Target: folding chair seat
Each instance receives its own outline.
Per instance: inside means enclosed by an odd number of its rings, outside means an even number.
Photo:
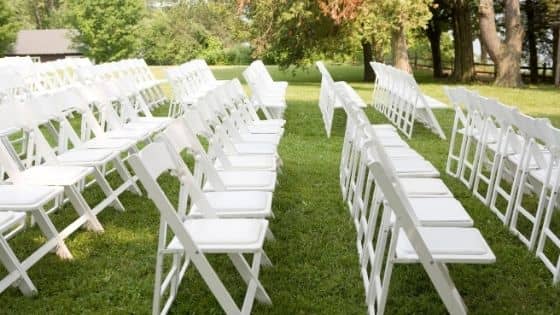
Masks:
[[[94,170],[92,167],[44,165],[34,166],[25,170],[19,170],[16,164],[12,161],[10,156],[4,145],[0,145],[1,162],[9,176],[7,182],[16,185],[51,186],[63,186],[70,201],[81,217],[73,223],[75,230],[85,223],[87,223],[87,227],[96,231],[103,231],[101,225],[95,216],[100,211],[106,206],[102,203],[98,204],[95,210],[91,209],[83,197],[75,186],[82,182],[87,176],[92,174]]]
[[[439,177],[439,171],[428,161],[424,159],[419,155],[415,155],[411,154],[411,155],[392,159],[392,163],[398,176],[403,177]],[[377,137],[377,131],[373,128],[366,126],[363,132],[373,140],[373,144],[382,148],[387,148],[385,138]]]
[[[210,206],[215,212],[217,217],[224,218],[267,218],[273,216],[271,208],[272,200],[272,193],[256,191],[221,191],[219,192],[205,192],[204,194]],[[189,215],[194,217],[203,216],[205,211],[195,204],[190,209]]]
[[[224,190],[228,191],[239,190],[245,190],[274,191],[276,184],[276,174],[266,171],[218,171],[219,180],[222,182],[223,188],[213,184],[211,181],[206,182],[203,188],[206,191],[220,191]]]
[[[419,227],[418,231],[425,243],[435,262],[448,263],[486,263],[493,262],[495,258],[489,247],[480,232],[475,229],[470,229],[449,227],[431,228]],[[412,244],[401,229],[396,247],[396,255],[397,263],[413,263],[419,261],[418,255]]]
[[[153,314],[167,314],[177,294],[178,287],[189,265],[193,264],[226,314],[249,314],[255,300],[268,304],[272,303],[258,278],[262,260],[269,262],[262,248],[268,228],[268,221],[261,219],[218,219],[211,217],[183,220],[178,212],[173,207],[157,183],[157,178],[166,171],[172,171],[176,169],[176,162],[172,158],[165,143],[152,143],[137,154],[131,156],[130,163],[133,169],[140,179],[161,214],[160,233],[156,266],[156,284],[154,292]],[[227,254],[248,287],[242,307],[237,306],[231,295],[223,284],[206,258],[206,254]],[[163,257],[170,253],[173,257],[172,271],[162,280]],[[250,265],[246,260],[243,254],[252,254],[253,258]],[[168,227],[173,234],[173,239],[169,244],[167,238]],[[162,305],[162,299],[168,290],[169,295]]]

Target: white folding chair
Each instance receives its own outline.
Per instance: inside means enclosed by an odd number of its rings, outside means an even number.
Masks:
[[[517,184],[517,190],[514,194],[510,226],[510,230],[532,251],[537,242],[538,237],[538,233],[541,227],[543,215],[551,197],[550,192],[553,188],[551,184],[555,167],[552,152],[555,148],[556,140],[551,138],[550,135],[558,136],[560,133],[551,131],[552,127],[547,119],[535,119],[523,114],[518,114],[514,116],[516,126],[524,133],[525,143],[524,151],[517,174],[519,178]],[[533,200],[527,196],[535,194],[537,198],[536,207]]]
[[[30,278],[27,271],[49,252],[56,249],[56,254],[63,259],[72,259],[72,255],[63,241],[69,234],[67,230],[60,234],[44,210],[45,204],[58,198],[63,192],[63,188],[54,186],[50,187],[44,186],[10,185],[0,185],[0,261],[8,272],[0,281],[0,293],[12,285],[17,287],[24,295],[28,296],[37,294],[37,290]],[[9,245],[8,240],[13,237],[25,227],[26,212],[30,214],[38,226],[45,239],[44,243],[36,249],[22,261],[17,256]]]
[[[464,101],[468,111],[467,117],[469,118],[468,122],[468,126],[463,132],[466,139],[462,156],[461,167],[458,178],[467,188],[472,189],[473,183],[482,145],[481,140],[484,130],[486,120],[485,113],[481,106],[482,98],[472,91],[465,90],[464,97]]]
[[[510,115],[515,109],[505,106],[494,100],[484,98],[480,98],[480,108],[485,118],[481,137],[479,138],[480,144],[480,151],[474,176],[473,191],[474,196],[476,197],[486,205],[489,205],[492,196],[498,168],[498,162],[502,157],[511,153],[511,151],[505,150],[506,131],[511,127],[511,122]]]
[[[448,155],[446,165],[446,173],[454,177],[458,178],[462,167],[465,149],[467,139],[466,135],[470,127],[469,121],[472,111],[468,110],[468,103],[466,99],[466,91],[463,87],[457,88],[451,88],[445,85],[444,90],[455,112],[453,125],[452,129]]]
[[[501,148],[501,153],[496,162],[497,168],[494,182],[492,188],[492,194],[489,204],[490,208],[505,225],[509,224],[515,199],[515,194],[518,188],[520,178],[519,174],[521,169],[524,153],[525,145],[528,140],[524,137],[523,132],[515,124],[515,117],[520,114],[517,109],[502,107],[501,116],[504,117],[505,123],[508,126],[504,134],[503,144]]]
[[[388,176],[385,167],[378,161],[373,160],[368,164],[376,184],[380,187],[389,207],[384,207],[382,222],[388,222],[391,218],[391,211],[395,212],[395,221],[391,229],[382,232],[391,234],[389,245],[377,243],[374,262],[368,280],[368,295],[366,300],[370,314],[384,314],[394,263],[421,263],[449,313],[454,314],[467,314],[466,307],[449,273],[446,264],[450,263],[469,264],[486,264],[495,262],[495,256],[478,230],[473,228],[455,227],[423,227],[412,209],[410,201],[396,183]]]
[[[165,172],[175,170],[176,166],[168,151],[167,146],[162,143],[151,143],[139,153],[130,157],[130,163],[161,215],[160,234],[157,263],[159,267],[163,262],[163,255],[172,253],[174,261],[184,260],[177,273],[170,273],[175,277],[182,278],[191,262],[193,264],[226,314],[249,314],[255,299],[262,303],[271,304],[271,300],[259,280],[260,265],[264,255],[263,245],[268,227],[268,221],[261,219],[219,219],[208,214],[206,218],[197,219],[183,218],[171,204],[157,182],[157,178]],[[238,306],[206,258],[207,254],[227,254],[233,264],[248,287],[242,306]],[[169,311],[176,296],[178,287],[174,285],[170,290],[168,298],[162,307],[160,301],[165,292],[157,290],[154,294],[153,314],[165,314]],[[253,254],[251,265],[246,260],[244,254]],[[167,242],[167,232],[172,232],[174,236],[171,242]],[[156,279],[156,283],[161,283],[162,279]],[[164,284],[171,281],[166,278]],[[177,285],[181,281],[174,281]]]
[[[553,275],[553,283],[556,284],[560,281],[560,232],[558,218],[558,211],[560,208],[560,198],[558,192],[560,188],[560,131],[556,128],[550,127],[542,131],[542,136],[549,149],[550,157],[549,156],[548,166],[545,172],[541,169],[531,172],[530,177],[537,178],[543,183],[542,191],[539,197],[541,199],[547,200],[544,221],[538,244],[536,251],[536,255],[542,260],[546,267]],[[539,207],[541,205],[539,200]]]

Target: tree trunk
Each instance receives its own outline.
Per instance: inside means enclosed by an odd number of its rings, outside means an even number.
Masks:
[[[535,32],[535,4],[534,0],[527,0],[525,5],[525,9],[527,20],[527,32],[529,49],[529,53],[530,81],[535,84],[538,83],[538,64],[537,41],[537,36]]]
[[[433,75],[435,78],[439,78],[443,77],[443,71],[441,55],[441,29],[440,24],[436,21],[432,21],[428,26],[426,33],[429,40],[430,44],[432,59]]]
[[[553,79],[556,83],[556,78],[558,73],[557,71],[557,67],[559,63],[558,51],[560,35],[560,25],[556,25],[552,27],[553,35],[553,44],[552,59],[553,63],[552,67],[553,73]]]
[[[392,57],[393,61],[393,66],[399,69],[407,72],[412,73],[411,67],[409,63],[407,42],[406,41],[406,32],[402,24],[397,29],[393,28],[391,34]]]
[[[42,15],[41,14],[40,9],[37,3],[33,3],[32,5],[31,3],[36,25],[37,30],[38,29],[42,29],[43,27]]]
[[[375,79],[375,75],[373,70],[371,66],[370,67],[370,62],[373,61],[373,53],[372,44],[371,42],[366,40],[362,40],[363,59],[364,69],[364,78],[363,80],[367,82],[373,82]]]
[[[452,8],[453,16],[453,22],[454,52],[455,56],[454,61],[454,68],[452,76],[453,80],[460,82],[468,82],[473,80],[475,75],[474,66],[474,55],[473,51],[471,18],[468,0],[455,0]]]
[[[556,47],[555,45],[556,50],[555,61],[556,61],[555,70],[554,83],[556,87],[560,87],[560,26],[557,26],[556,29]]]
[[[493,4],[493,0],[480,0],[479,11],[480,28],[481,36],[488,50],[489,55],[496,66],[497,72],[495,83],[496,85],[508,87],[519,87],[522,85],[520,68],[522,51],[523,33],[523,26],[521,22],[521,15],[520,11],[519,0],[505,0],[505,24],[506,32],[505,41],[502,41],[498,35],[496,28],[495,15]]]
[[[487,64],[488,62],[488,52],[486,47],[481,37],[479,37],[479,40],[481,48],[480,63],[483,64]]]

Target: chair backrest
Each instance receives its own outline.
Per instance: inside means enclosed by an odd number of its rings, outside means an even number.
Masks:
[[[166,145],[160,142],[154,142],[145,147],[138,153],[130,156],[129,162],[133,170],[146,190],[150,199],[154,202],[162,217],[172,230],[183,246],[188,255],[196,255],[199,251],[190,234],[183,224],[183,221],[157,182],[157,178],[165,172],[170,171],[177,170],[177,166],[174,162]]]

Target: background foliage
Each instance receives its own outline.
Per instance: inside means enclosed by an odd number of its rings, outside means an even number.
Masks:
[[[15,12],[9,4],[7,0],[0,0],[0,56],[3,56],[10,46],[15,40],[19,24],[15,15]]]

